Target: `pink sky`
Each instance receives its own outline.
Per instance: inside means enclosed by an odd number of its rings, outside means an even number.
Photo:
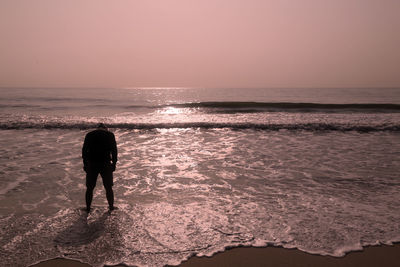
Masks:
[[[116,1],[88,0],[0,0],[0,86],[93,87],[149,87],[153,86],[182,87],[400,87],[400,0],[394,0],[157,0],[120,0]]]

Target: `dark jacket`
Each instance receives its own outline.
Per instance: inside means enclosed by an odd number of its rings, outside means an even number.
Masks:
[[[117,149],[115,137],[113,133],[105,129],[96,129],[96,130],[89,132],[85,137],[84,143],[82,149],[82,156],[84,164],[86,164],[89,162],[93,162],[103,164],[111,162],[115,165],[117,161]]]

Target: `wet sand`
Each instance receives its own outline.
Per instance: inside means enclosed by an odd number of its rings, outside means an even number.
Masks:
[[[400,266],[400,242],[392,246],[375,246],[367,247],[362,251],[352,252],[341,258],[326,256],[314,255],[303,252],[296,249],[286,249],[277,247],[255,248],[243,247],[230,249],[222,253],[218,253],[211,257],[193,257],[179,265],[180,267],[220,266],[240,267],[259,266],[272,266],[276,267],[287,266],[301,267],[326,266],[356,267],[357,266],[370,267],[375,266],[396,267]],[[44,261],[31,267],[90,267],[90,265],[81,263],[77,261],[62,259],[53,259],[55,260]],[[120,267],[127,265],[116,265]]]
[[[287,266],[301,267],[322,266],[334,266],[349,267],[362,266],[366,267],[371,266],[380,266],[391,267],[400,266],[400,243],[393,246],[380,246],[368,247],[359,252],[352,252],[341,258],[326,256],[314,255],[303,252],[296,249],[286,249],[277,247],[257,248],[236,248],[228,250],[222,253],[218,253],[212,257],[193,257],[179,266],[183,267],[214,266],[233,266],[237,267],[254,266],[272,266],[276,267]]]

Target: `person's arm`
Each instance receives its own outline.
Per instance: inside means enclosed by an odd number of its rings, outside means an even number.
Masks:
[[[83,143],[82,152],[83,165],[83,169],[86,171],[87,164],[88,158],[88,140],[87,136],[85,136],[84,145]]]
[[[115,138],[114,134],[112,134],[111,151],[112,160],[113,170],[115,171],[117,160],[118,162],[118,152]]]

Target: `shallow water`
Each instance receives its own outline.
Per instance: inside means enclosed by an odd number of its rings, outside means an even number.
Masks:
[[[62,256],[78,259],[96,266],[123,262],[129,264],[156,266],[178,263],[193,254],[210,255],[227,247],[241,245],[281,245],[324,255],[342,256],[344,252],[372,244],[389,243],[399,240],[400,215],[396,212],[400,202],[400,181],[397,173],[400,168],[399,137],[398,133],[360,133],[289,131],[269,131],[214,129],[115,130],[120,158],[115,177],[115,192],[118,209],[109,216],[100,178],[94,198],[94,212],[87,217],[81,209],[84,205],[84,177],[80,156],[80,150],[85,131],[73,130],[33,130],[2,130],[3,171],[1,205],[1,226],[4,233],[1,244],[7,265],[15,261],[25,265],[43,259]]]

